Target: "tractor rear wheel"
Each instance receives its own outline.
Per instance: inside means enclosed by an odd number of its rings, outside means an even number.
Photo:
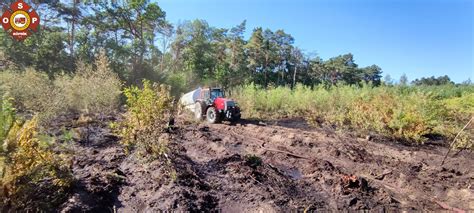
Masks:
[[[195,113],[195,119],[199,121],[203,120],[204,116],[203,118],[203,106],[200,102],[196,102],[195,105],[194,115]]]
[[[207,110],[206,117],[208,122],[212,124],[217,123],[219,123],[221,120],[221,118],[217,111],[214,107],[209,107]]]

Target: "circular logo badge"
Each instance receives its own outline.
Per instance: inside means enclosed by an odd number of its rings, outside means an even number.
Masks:
[[[11,26],[14,27],[12,28],[18,31],[22,31],[28,28],[31,22],[29,14],[24,11],[20,11],[22,10],[14,12],[11,16],[10,19]]]
[[[6,32],[7,32],[14,38],[19,41],[23,41],[25,39],[29,36],[38,31],[40,20],[38,14],[26,3],[22,0],[18,0],[11,4],[9,8],[4,8],[4,12],[5,11],[1,17],[1,24]]]

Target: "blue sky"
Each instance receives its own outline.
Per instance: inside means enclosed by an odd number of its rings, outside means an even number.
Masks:
[[[253,29],[259,26],[274,30],[281,29],[295,37],[295,45],[312,55],[316,54],[325,59],[345,53],[353,53],[359,66],[378,65],[383,68],[383,75],[389,74],[393,79],[398,79],[404,72],[410,80],[426,76],[433,76],[448,75],[454,82],[461,82],[469,78],[474,81],[473,28],[473,20],[474,2],[469,0],[313,0],[159,0],[158,3],[167,14],[167,19],[174,24],[188,20],[205,19],[211,26],[229,28],[247,20],[247,29],[246,36],[249,37]]]

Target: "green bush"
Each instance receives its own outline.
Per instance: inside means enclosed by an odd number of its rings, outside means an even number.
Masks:
[[[474,92],[470,93],[466,93],[460,97],[454,97],[444,100],[445,105],[447,109],[448,117],[449,121],[446,123],[452,126],[445,127],[446,131],[451,131],[453,135],[462,129],[464,125],[468,123],[470,119],[474,116]],[[455,148],[459,148],[474,149],[474,123],[469,124],[465,130],[461,132],[456,141],[457,142],[453,144]]]
[[[59,91],[54,87],[53,83],[49,79],[47,75],[31,69],[27,69],[23,72],[2,72],[0,80],[2,91],[5,91],[6,95],[14,98],[16,107],[21,111],[26,111],[41,112],[49,110],[49,109],[57,96]]]
[[[16,118],[15,111],[9,103],[10,99],[3,99],[2,107],[0,110],[0,122],[2,125],[2,133],[0,155],[0,198],[1,196],[0,206],[10,205],[12,209],[20,209],[28,211],[42,211],[50,209],[64,201],[67,190],[72,181],[69,156],[64,154],[58,154],[53,150],[50,142],[41,140],[38,131],[38,118],[34,117],[23,124],[20,120]],[[32,200],[32,198],[37,197],[42,190],[49,191],[56,191],[54,195],[48,196],[40,200]]]
[[[4,141],[8,135],[10,131],[14,126],[17,121],[16,120],[16,112],[15,114],[16,109],[14,108],[12,103],[13,99],[5,97],[1,99],[0,108],[0,142]],[[2,151],[3,146],[0,146],[0,151]]]
[[[258,156],[250,154],[249,154],[245,156],[245,161],[248,166],[255,169],[261,166],[263,163],[262,159]]]
[[[189,91],[190,89],[190,85],[187,84],[187,76],[184,74],[186,73],[172,73],[168,75],[166,79],[166,83],[172,87],[174,89],[171,91],[173,96],[178,97],[184,93]]]
[[[143,80],[143,89],[133,86],[125,89],[124,93],[127,98],[128,111],[123,121],[114,125],[122,139],[121,142],[125,147],[127,154],[134,150],[141,156],[147,156],[152,158],[158,158],[167,153],[167,140],[163,134],[167,129],[169,120],[172,115],[173,100],[170,94],[170,88],[164,85],[159,85],[155,84],[151,85],[149,81]]]
[[[109,62],[103,51],[101,51],[95,62],[95,66],[88,65],[80,61],[77,65],[76,75],[74,77],[70,78],[66,76],[62,76],[56,80],[55,84],[63,93],[65,97],[66,103],[69,109],[88,114],[91,113],[100,113],[107,114],[118,108],[120,99],[121,89],[121,82],[117,74],[112,71],[109,66]]]

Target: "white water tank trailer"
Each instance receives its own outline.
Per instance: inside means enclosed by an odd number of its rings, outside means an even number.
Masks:
[[[195,107],[194,105],[196,101],[198,99],[202,89],[200,87],[196,89],[183,95],[180,99],[180,103],[186,108],[194,113]]]

